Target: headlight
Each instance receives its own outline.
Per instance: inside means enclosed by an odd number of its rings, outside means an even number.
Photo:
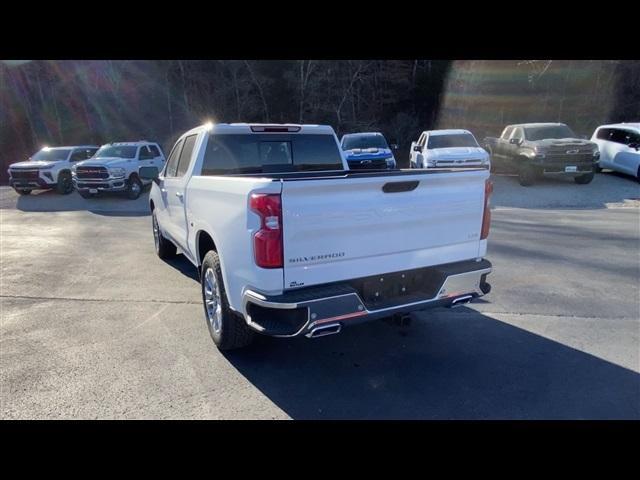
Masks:
[[[112,177],[123,177],[125,174],[125,170],[122,168],[111,168],[110,167],[109,172]]]

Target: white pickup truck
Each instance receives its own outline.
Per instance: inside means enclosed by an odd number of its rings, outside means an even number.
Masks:
[[[140,175],[154,180],[149,199],[156,252],[163,259],[181,252],[199,269],[205,317],[212,340],[222,351],[248,345],[255,332],[278,337],[316,337],[340,332],[343,327],[373,319],[439,306],[458,306],[490,292],[486,277],[491,271],[491,263],[484,259],[490,222],[489,197],[492,189],[487,169],[444,169],[355,172],[349,170],[332,127],[313,125],[218,124],[197,127],[183,134],[171,151],[164,170],[141,169]]]
[[[73,185],[83,198],[89,198],[102,192],[124,192],[129,199],[136,200],[140,195],[144,186],[150,184],[148,180],[141,179],[139,175],[139,169],[143,167],[151,167],[159,170],[164,164],[165,159],[160,146],[156,143],[144,141],[126,142],[110,143],[102,146],[91,159],[76,164],[72,169],[72,175]]]
[[[410,168],[421,168],[446,167],[450,168],[465,167],[477,167],[490,168],[490,158],[488,152],[480,146],[471,132],[467,130],[457,129],[438,130],[424,131],[416,142],[412,142],[410,152]]]

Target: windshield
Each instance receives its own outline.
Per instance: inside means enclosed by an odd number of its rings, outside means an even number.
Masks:
[[[575,138],[576,136],[572,130],[567,125],[555,125],[551,126],[531,127],[524,128],[526,140],[536,141],[547,139],[552,139]]]
[[[387,149],[389,148],[385,139],[382,135],[350,135],[344,137],[342,146],[343,150],[362,149],[372,148]]]
[[[111,146],[104,146],[99,149],[94,156],[96,158],[100,157],[104,158],[105,157],[130,158],[135,158],[138,146]]]
[[[430,149],[464,147],[479,147],[473,135],[469,134],[449,134],[447,135],[430,135],[427,148]]]
[[[42,149],[32,156],[30,160],[39,161],[57,161],[66,160],[71,150],[69,149]]]

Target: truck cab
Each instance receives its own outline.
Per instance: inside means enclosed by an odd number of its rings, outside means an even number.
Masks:
[[[144,141],[136,142],[119,142],[106,144],[101,147],[91,159],[81,162],[74,166],[72,172],[73,184],[83,198],[89,198],[102,192],[124,192],[129,199],[137,199],[140,195],[144,186],[149,185],[151,181],[140,178],[139,168],[150,167],[159,169],[163,167],[165,159],[160,146],[156,143]]]

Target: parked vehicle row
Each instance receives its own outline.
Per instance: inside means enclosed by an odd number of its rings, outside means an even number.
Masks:
[[[165,159],[160,146],[156,143],[144,141],[136,142],[110,143],[99,147],[94,145],[51,147],[45,147],[39,151],[26,161],[11,164],[8,170],[10,185],[21,195],[28,195],[34,190],[53,189],[62,194],[69,194],[75,188],[85,199],[101,192],[125,192],[130,199],[138,198],[144,186],[151,183],[147,180],[140,179],[139,172],[140,167],[151,167],[162,168]]]
[[[370,320],[439,306],[454,307],[466,303],[491,291],[486,279],[492,264],[485,258],[490,220],[489,199],[492,189],[487,168],[361,171],[351,169],[331,126],[311,125],[218,124],[198,127],[183,134],[174,146],[162,171],[149,166],[140,170],[141,177],[154,180],[149,199],[156,253],[163,260],[180,252],[199,269],[204,315],[209,332],[218,349],[227,350],[248,345],[256,333],[279,337],[305,336],[310,338],[339,333],[342,328]]]

